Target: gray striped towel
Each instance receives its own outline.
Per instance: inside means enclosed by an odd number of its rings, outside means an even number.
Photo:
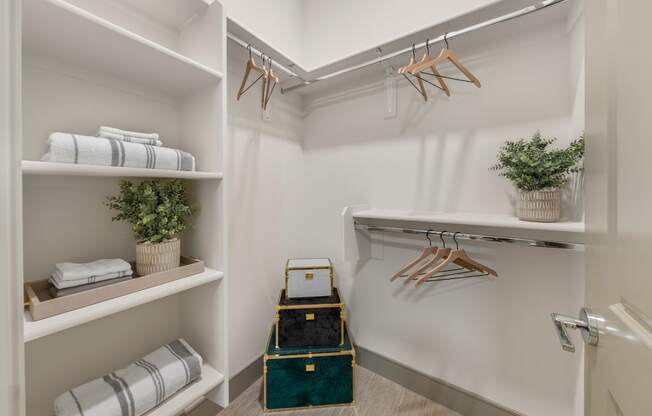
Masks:
[[[88,136],[56,132],[50,135],[47,145],[47,151],[42,160],[51,162],[93,165],[159,169],[185,171],[195,171],[195,159],[191,154],[175,149]]]
[[[139,416],[149,411],[189,384],[201,378],[203,360],[184,340],[179,339],[158,349],[127,367],[67,391],[56,399],[54,406],[56,416]]]
[[[96,275],[84,278],[73,280],[61,280],[57,273],[52,273],[48,281],[58,289],[64,289],[76,287],[103,282],[105,281],[127,277],[131,277],[133,273],[130,267],[130,270],[104,274],[102,275]]]
[[[162,146],[163,144],[157,133],[146,133],[123,130],[117,128],[105,126],[101,126],[98,130],[97,136],[109,139],[119,140],[129,142],[152,145],[155,146]]]

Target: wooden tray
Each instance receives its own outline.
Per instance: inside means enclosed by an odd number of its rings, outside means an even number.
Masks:
[[[142,290],[201,273],[205,270],[204,262],[194,258],[181,256],[180,267],[162,272],[132,278],[133,279],[86,291],[57,298],[53,298],[48,291],[48,279],[25,283],[25,291],[29,300],[29,310],[33,320],[35,321],[81,308]],[[135,271],[135,265],[131,268]]]

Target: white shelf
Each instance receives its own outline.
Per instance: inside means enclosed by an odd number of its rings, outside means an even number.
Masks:
[[[222,73],[95,15],[62,0],[31,0],[23,2],[23,46],[26,50],[54,58],[65,63],[101,72],[177,97],[183,96],[220,81],[223,77]]]
[[[583,243],[585,227],[583,222],[569,222],[543,223],[522,221],[515,217],[483,214],[426,212],[393,210],[371,209],[353,212],[353,218],[361,223],[369,225],[379,225],[396,226],[400,223],[407,224],[418,224],[422,227],[436,229],[441,231],[441,227],[451,226],[449,231],[493,233],[500,236],[523,238],[539,238],[544,237],[554,241],[560,241],[572,243]]]
[[[224,175],[220,172],[181,171],[158,169],[135,168],[89,165],[35,161],[30,161],[24,160],[22,163],[22,173],[28,175],[49,175],[72,176],[109,177],[146,177],[169,178],[196,179],[221,179]]]
[[[213,389],[221,384],[225,379],[224,375],[220,373],[211,367],[205,364],[203,367],[202,378],[180,391],[157,407],[143,416],[176,416],[180,414],[199,399]]]
[[[146,289],[79,309],[34,322],[28,310],[24,311],[24,341],[28,342],[46,336],[86,323],[150,302],[202,285],[222,279],[224,273],[207,267],[203,273],[180,279],[161,285],[152,288]]]

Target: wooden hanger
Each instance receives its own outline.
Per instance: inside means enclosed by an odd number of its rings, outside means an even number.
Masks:
[[[409,71],[413,74],[421,72],[425,69],[430,67],[434,67],[446,60],[450,61],[457,69],[465,75],[469,82],[471,82],[475,85],[480,88],[481,84],[479,80],[463,65],[457,56],[449,47],[446,34],[444,38],[446,45],[437,57],[429,59],[413,66]],[[438,74],[435,70],[433,73]],[[440,79],[443,76],[439,75]],[[460,81],[466,81],[465,79]]]
[[[390,279],[390,281],[393,281],[405,274],[405,273],[425,260],[430,256],[434,256],[440,248],[435,246],[433,247],[429,236],[430,230],[428,230],[426,234],[427,240],[428,238],[429,246],[424,247],[421,253],[415,258],[400,270],[393,275]]]
[[[268,104],[271,96],[276,86],[279,82],[279,78],[274,74],[272,64],[273,63],[271,58],[268,58],[268,67],[265,71],[265,77],[263,91],[262,106],[263,110],[266,110]],[[265,65],[263,62],[263,68]],[[271,84],[273,80],[273,85]],[[270,85],[272,86],[270,90]]]
[[[398,69],[398,73],[404,76],[407,81],[420,93],[426,103],[428,100],[427,93],[422,78],[419,76],[414,76],[417,78],[418,86],[414,84],[407,74],[409,74],[408,69],[416,64],[415,46],[413,43],[412,48],[412,55],[408,64]]]
[[[455,250],[451,251],[449,255],[440,263],[417,280],[416,286],[418,286],[437,274],[437,273],[442,271],[448,265],[453,263],[458,265],[471,271],[476,271],[497,277],[497,272],[490,268],[470,258],[464,249],[460,249],[458,244]],[[457,245],[457,241],[454,233],[454,239]]]
[[[249,53],[249,59],[246,65],[245,70],[239,90],[237,96],[238,101],[245,92],[265,76],[266,72],[265,68],[258,65],[254,61],[251,49],[251,45],[247,45],[247,49]],[[245,85],[252,71],[255,71],[262,74],[248,86]],[[265,80],[263,80],[263,83],[264,84]],[[263,89],[265,86],[263,85]]]
[[[435,76],[439,84],[439,88],[448,96],[450,96],[450,91],[446,83],[443,78],[434,65],[429,66],[432,72],[431,74],[426,73],[422,70],[414,73],[414,69],[420,66],[424,63],[436,59],[430,54],[429,39],[426,39],[426,50],[420,61],[416,63],[409,64],[408,66],[404,67],[404,71],[412,74],[416,76],[422,74],[426,74]]]

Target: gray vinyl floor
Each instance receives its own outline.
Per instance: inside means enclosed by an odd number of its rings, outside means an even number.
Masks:
[[[283,415],[330,416],[461,416],[460,414],[404,388],[397,384],[368,370],[357,366],[357,405],[353,407],[326,408],[310,410],[302,410],[291,412],[274,412],[269,415]],[[219,413],[219,416],[255,416],[264,415],[260,401],[262,396],[261,378],[255,384],[251,386],[226,409]]]

